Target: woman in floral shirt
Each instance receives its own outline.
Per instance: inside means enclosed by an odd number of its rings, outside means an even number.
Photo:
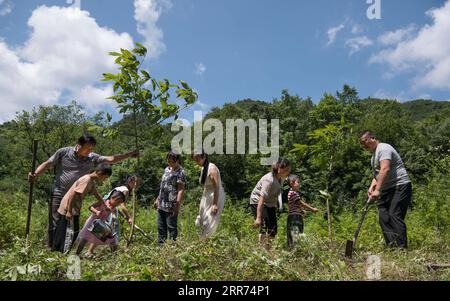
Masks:
[[[186,182],[186,178],[181,163],[181,156],[173,152],[169,152],[166,157],[168,165],[165,170],[161,181],[159,194],[155,202],[155,206],[158,211],[157,223],[158,229],[158,244],[162,245],[167,239],[168,233],[171,240],[176,240],[178,233],[177,224],[177,220],[180,206],[183,201]]]

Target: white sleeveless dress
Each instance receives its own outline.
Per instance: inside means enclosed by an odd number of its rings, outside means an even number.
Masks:
[[[209,163],[208,171],[208,175],[204,185],[204,189],[200,204],[199,215],[196,220],[196,226],[200,228],[200,237],[203,238],[207,237],[211,235],[216,231],[219,224],[220,218],[224,207],[225,195],[221,180],[220,173],[219,169],[213,163]],[[218,211],[214,216],[211,211],[213,205],[214,197],[214,186],[209,176],[212,169],[217,169],[219,184]]]

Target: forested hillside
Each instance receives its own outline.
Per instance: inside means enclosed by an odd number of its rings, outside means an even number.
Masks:
[[[369,254],[382,254],[384,279],[450,279],[450,270],[429,271],[426,263],[449,261],[450,191],[450,103],[427,100],[415,100],[403,103],[381,99],[360,99],[356,89],[345,85],[342,90],[332,94],[326,93],[317,103],[284,90],[279,98],[269,101],[246,99],[211,109],[203,119],[216,118],[225,123],[225,119],[280,119],[280,156],[293,161],[292,173],[300,175],[300,190],[306,201],[320,209],[318,214],[306,217],[305,226],[306,239],[292,251],[287,251],[285,232],[286,215],[281,211],[279,233],[274,251],[269,252],[259,247],[256,241],[257,231],[251,227],[253,220],[247,208],[250,193],[260,178],[269,170],[260,164],[261,155],[211,155],[209,160],[219,166],[226,194],[226,206],[217,236],[205,242],[199,241],[193,223],[198,207],[201,191],[198,181],[199,170],[189,155],[183,156],[183,165],[188,179],[187,196],[181,212],[179,241],[160,248],[137,233],[135,242],[126,253],[123,245],[114,256],[103,252],[99,259],[105,263],[97,269],[94,261],[83,262],[82,279],[120,279],[267,280],[301,280],[365,279],[365,260]],[[53,175],[49,172],[37,180],[32,220],[32,246],[26,251],[24,239],[28,185],[26,177],[31,165],[32,140],[39,139],[37,162],[42,163],[61,147],[74,145],[81,133],[88,132],[97,138],[96,153],[107,155],[132,151],[134,146],[131,115],[113,123],[105,112],[88,117],[80,106],[74,102],[67,106],[43,106],[18,113],[15,119],[0,125],[0,218],[0,279],[51,279],[65,279],[64,255],[47,253],[44,246],[47,207]],[[345,240],[352,237],[371,180],[370,155],[359,144],[358,136],[362,130],[372,130],[381,141],[393,145],[400,154],[413,181],[413,207],[407,219],[410,248],[407,252],[384,249],[381,232],[376,219],[376,208],[372,208],[362,232],[355,261],[347,262],[342,257]],[[160,180],[174,133],[170,131],[170,122],[160,127],[151,124],[143,117],[138,119],[141,173],[143,182],[138,191],[139,208],[136,222],[152,236],[156,236],[156,214],[151,206],[158,192]],[[122,181],[125,175],[133,172],[134,162],[129,160],[113,166],[113,176],[98,189],[104,193]],[[329,192],[333,217],[333,237],[330,243],[327,234],[326,208],[320,190]],[[42,273],[17,273],[14,266],[28,264],[42,267]],[[83,204],[84,220],[87,216],[87,199]]]

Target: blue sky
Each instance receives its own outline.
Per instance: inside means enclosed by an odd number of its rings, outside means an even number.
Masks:
[[[366,13],[370,5],[364,0],[318,0],[314,1],[284,0],[129,0],[81,0],[81,11],[77,11],[76,1],[56,0],[0,0],[0,103],[4,109],[0,116],[0,122],[14,118],[14,112],[40,104],[66,103],[71,99],[76,99],[85,107],[88,113],[100,110],[114,112],[113,104],[104,99],[111,93],[111,88],[100,83],[101,73],[115,70],[105,52],[129,45],[132,40],[144,43],[150,50],[150,57],[147,63],[152,75],[158,78],[167,78],[173,81],[180,79],[187,81],[199,94],[199,103],[182,116],[189,120],[193,119],[193,110],[207,110],[212,107],[246,98],[269,101],[280,96],[283,88],[304,98],[309,96],[317,103],[325,92],[334,93],[346,83],[356,87],[362,97],[372,96],[398,99],[402,101],[419,98],[450,100],[450,11],[450,0],[381,0],[381,20],[369,20]]]

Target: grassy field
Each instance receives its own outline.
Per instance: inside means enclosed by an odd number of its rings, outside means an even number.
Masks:
[[[361,232],[353,259],[344,258],[345,241],[351,238],[357,224],[360,210],[342,212],[333,225],[333,239],[329,242],[327,224],[323,216],[324,205],[317,203],[322,212],[315,215],[308,215],[305,221],[305,234],[294,250],[289,251],[286,246],[286,213],[279,215],[279,232],[272,249],[269,253],[257,244],[257,230],[252,228],[253,218],[244,207],[233,206],[228,199],[219,230],[215,236],[205,241],[199,241],[194,222],[198,208],[196,200],[200,191],[195,191],[188,195],[179,217],[179,238],[177,242],[170,242],[159,248],[155,241],[150,241],[137,232],[130,248],[126,249],[123,238],[118,253],[111,254],[107,248],[97,248],[95,259],[81,260],[80,280],[367,280],[368,260],[370,255],[377,255],[380,260],[381,280],[450,280],[450,269],[428,270],[427,263],[450,263],[449,227],[450,215],[448,181],[445,177],[431,182],[428,186],[416,188],[414,192],[415,207],[407,216],[409,247],[407,251],[388,249],[384,247],[382,235],[377,220],[377,208],[372,206]],[[30,241],[27,246],[24,237],[26,218],[27,195],[20,193],[12,194],[0,193],[0,280],[70,280],[67,276],[72,259],[61,254],[48,252],[45,247],[47,208],[43,200],[34,203]],[[137,224],[148,232],[156,240],[156,210],[140,207],[137,212]],[[87,207],[93,199],[88,198],[83,204],[82,222],[88,217]]]

